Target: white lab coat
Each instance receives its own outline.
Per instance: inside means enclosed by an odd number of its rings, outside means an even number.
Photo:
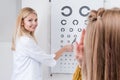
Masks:
[[[13,50],[14,60],[13,64],[14,62],[13,71],[12,80],[42,80],[42,68],[41,70],[42,66],[40,65],[45,64],[49,66],[53,66],[57,63],[56,62],[54,59],[55,55],[53,54],[54,55],[50,55],[46,54],[43,50],[41,50],[34,40],[26,36],[23,36],[19,38],[16,42],[16,49],[14,52]]]

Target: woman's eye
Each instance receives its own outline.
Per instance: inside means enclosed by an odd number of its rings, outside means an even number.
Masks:
[[[30,22],[33,20],[28,20]]]
[[[35,19],[35,22],[37,22],[37,19]]]

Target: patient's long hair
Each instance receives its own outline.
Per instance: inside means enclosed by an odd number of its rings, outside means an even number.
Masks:
[[[108,9],[101,8],[96,11],[97,10],[92,10],[90,13],[88,18],[89,22],[86,30],[84,46],[84,58],[82,66],[82,80],[120,80],[120,9],[116,8],[110,9]]]

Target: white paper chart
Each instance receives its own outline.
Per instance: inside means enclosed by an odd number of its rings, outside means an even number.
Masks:
[[[76,37],[76,41],[78,41],[80,40],[81,32],[86,26],[87,21],[87,17],[91,9],[97,9],[104,6],[104,0],[52,0],[51,3],[51,54],[54,53],[62,47],[67,44],[71,44]],[[77,64],[77,60],[76,62],[73,52],[69,52],[62,55],[60,59],[57,61],[57,65],[56,66],[51,68],[51,73],[73,73],[75,70]]]

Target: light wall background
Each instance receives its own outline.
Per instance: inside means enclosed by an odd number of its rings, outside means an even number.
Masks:
[[[12,58],[13,60],[11,49],[10,51],[11,44],[11,40],[15,25],[16,17],[21,7],[29,6],[33,8],[37,11],[38,15],[39,23],[38,27],[36,31],[36,35],[39,42],[40,47],[44,49],[48,53],[50,53],[50,16],[51,2],[50,4],[49,0],[1,0],[0,3],[0,80],[10,80],[12,72]],[[43,80],[72,80],[72,74],[53,74],[52,78],[50,75],[50,70],[47,66],[43,65]],[[116,7],[120,7],[120,0],[105,0],[105,2],[104,7],[107,8]]]

